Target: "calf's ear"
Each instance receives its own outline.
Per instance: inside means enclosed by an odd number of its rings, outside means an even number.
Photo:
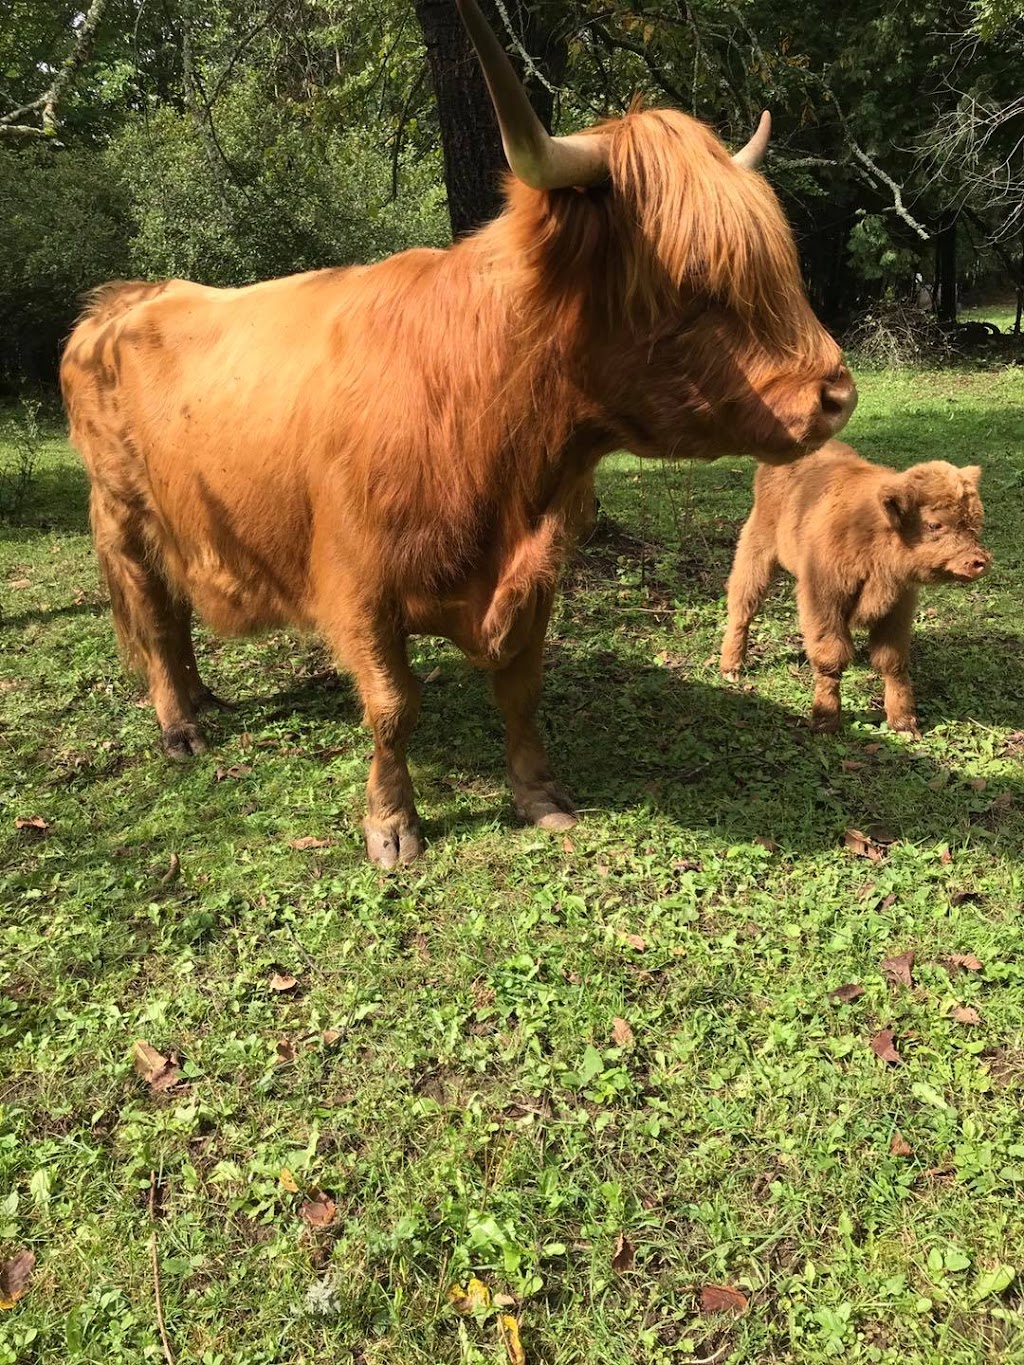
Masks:
[[[885,482],[879,487],[879,499],[887,519],[892,527],[896,529],[900,528],[911,507],[911,499],[909,490],[901,479],[893,479]]]
[[[982,473],[982,467],[976,466],[965,467],[960,469],[961,478],[972,487],[977,489]]]

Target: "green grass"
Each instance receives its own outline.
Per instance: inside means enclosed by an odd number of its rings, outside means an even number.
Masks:
[[[556,767],[585,814],[567,840],[516,827],[502,775],[500,728],[481,679],[446,644],[417,641],[416,669],[431,675],[412,759],[430,849],[413,870],[387,877],[363,863],[359,830],[369,744],[347,684],[334,685],[316,642],[282,634],[243,643],[201,638],[203,673],[238,709],[214,718],[212,755],[182,769],[159,756],[153,717],[120,669],[87,535],[84,478],[62,439],[48,442],[28,508],[0,540],[4,619],[0,676],[0,1261],[29,1246],[39,1259],[27,1296],[0,1317],[0,1364],[161,1361],[148,1240],[154,1226],[168,1336],[179,1365],[464,1365],[507,1360],[493,1308],[460,1317],[446,1295],[472,1273],[513,1300],[528,1365],[677,1365],[689,1361],[1024,1362],[1024,984],[1020,509],[1024,464],[1021,372],[862,374],[862,402],[848,435],[869,456],[902,465],[931,456],[982,464],[994,572],[970,590],[935,590],[923,600],[913,661],[925,738],[911,742],[886,733],[869,671],[851,669],[841,734],[815,738],[804,724],[811,696],[788,583],[777,588],[755,630],[754,666],[742,687],[724,685],[714,669],[731,548],[749,502],[749,463],[663,469],[622,456],[606,464],[600,489],[606,521],[572,566],[551,635],[545,713]],[[134,1040],[181,1055],[183,1083],[157,1095],[132,1070]],[[309,1228],[280,1171],[330,1194],[337,1212],[325,1231]],[[882,863],[843,850],[843,831],[878,821],[898,837]],[[700,1289],[733,1285],[750,1300],[744,1316],[701,1317]],[[913,988],[889,984],[879,964],[912,948]],[[890,1027],[903,1062],[887,1066],[868,1043]],[[831,990],[861,982],[861,998],[834,1005]],[[37,815],[49,829],[16,831],[15,818]],[[976,954],[981,970],[955,970],[954,955]],[[304,835],[332,841],[307,852],[289,846]],[[611,1265],[621,1233],[636,1256]],[[298,979],[291,991],[270,989],[275,972]]]

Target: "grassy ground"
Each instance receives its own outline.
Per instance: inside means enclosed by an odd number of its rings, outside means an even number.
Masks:
[[[0,1364],[161,1361],[149,1237],[154,1236],[168,1338],[179,1365],[448,1365],[517,1360],[497,1315],[515,1317],[528,1365],[799,1361],[1024,1362],[1024,1046],[1021,560],[1024,377],[1012,372],[866,375],[850,437],[866,454],[902,465],[928,456],[982,464],[995,571],[973,589],[933,591],[922,604],[914,665],[925,737],[914,743],[886,734],[870,673],[851,670],[841,735],[814,738],[803,723],[811,700],[788,585],[780,585],[756,629],[755,665],[743,687],[723,685],[711,664],[723,622],[722,582],[749,497],[750,467],[739,461],[666,472],[624,457],[608,463],[600,489],[607,520],[572,568],[551,637],[546,713],[556,765],[585,814],[564,840],[515,827],[501,771],[500,731],[481,679],[441,642],[418,642],[415,666],[429,677],[413,768],[431,847],[419,867],[387,877],[364,865],[358,831],[368,747],[352,697],[308,639],[200,643],[206,679],[239,707],[213,720],[215,751],[184,769],[158,755],[153,717],[119,667],[87,537],[84,478],[61,439],[49,442],[26,514],[0,538],[3,596],[0,757],[0,1261],[30,1247],[39,1259],[25,1298],[0,1316]],[[180,1060],[181,1081],[160,1092],[132,1069],[136,1039]],[[844,831],[879,821],[896,837],[878,863],[843,849]],[[473,1274],[507,1302],[460,1313],[447,1294]],[[914,951],[912,987],[889,983],[881,962]],[[886,1028],[902,1060],[886,1063],[869,1045]],[[861,996],[835,1004],[829,993],[856,982]]]

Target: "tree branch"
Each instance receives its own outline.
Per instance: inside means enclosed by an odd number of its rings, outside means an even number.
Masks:
[[[59,129],[57,106],[69,84],[89,58],[96,33],[108,0],[93,0],[77,33],[72,49],[58,69],[50,86],[36,99],[29,104],[0,117],[0,134],[8,136],[30,136],[55,137]],[[41,109],[41,126],[18,124],[16,119]]]

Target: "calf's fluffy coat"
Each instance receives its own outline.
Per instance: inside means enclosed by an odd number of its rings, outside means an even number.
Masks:
[[[811,727],[824,732],[836,730],[840,715],[840,677],[853,656],[852,626],[867,627],[871,661],[884,680],[886,717],[890,729],[917,733],[915,701],[909,675],[909,643],[919,586],[930,583],[974,581],[989,568],[990,556],[979,541],[984,511],[977,491],[981,467],[957,468],[943,460],[918,464],[901,473],[867,462],[848,446],[834,440],[798,464],[756,471],[754,508],[742,531],[728,585],[728,620],[721,657],[721,672],[734,678],[745,659],[750,623],[764,599],[779,564],[796,577],[798,607],[805,648],[816,678]]]

